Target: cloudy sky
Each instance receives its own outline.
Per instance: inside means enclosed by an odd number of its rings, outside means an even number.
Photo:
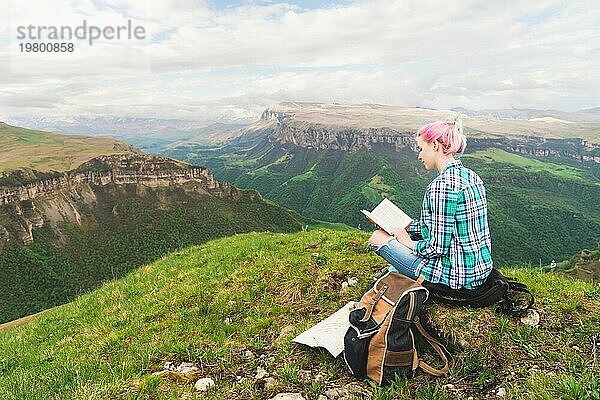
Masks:
[[[118,0],[114,1],[90,0],[19,1],[7,0],[0,11],[0,119],[10,117],[128,116],[197,119],[238,118],[255,119],[264,108],[281,101],[300,101],[383,104],[440,108],[464,107],[476,109],[520,107],[571,111],[600,106],[600,1],[411,1],[272,1]],[[145,39],[98,39],[90,47],[89,40],[61,40],[74,45],[73,53],[21,53],[21,45],[37,43],[41,40],[18,38],[18,26],[81,26],[83,21],[101,28],[126,25],[128,20],[145,29]],[[45,38],[42,42],[62,42]]]

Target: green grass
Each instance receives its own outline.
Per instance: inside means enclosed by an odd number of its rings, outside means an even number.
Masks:
[[[45,172],[52,171],[65,171],[75,168],[82,163],[96,156],[103,155],[125,153],[124,149],[131,147],[125,143],[112,139],[69,135],[63,135],[11,126],[0,122],[0,148],[2,148],[2,157],[0,161],[0,171],[10,171],[22,168],[30,168]]]
[[[167,361],[192,361],[217,382],[205,398],[270,398],[279,392],[298,391],[313,400],[327,388],[352,382],[341,359],[334,360],[328,353],[294,344],[290,339],[359,295],[385,263],[368,249],[365,234],[354,231],[311,230],[294,234],[254,233],[232,236],[178,251],[57,309],[50,310],[28,324],[0,333],[0,399],[158,399],[201,398],[193,394],[193,384],[152,376]],[[504,271],[530,286],[537,298],[536,308],[541,314],[540,328],[530,328],[490,310],[450,309],[439,306],[428,307],[432,322],[447,340],[456,363],[448,377],[436,378],[420,373],[410,381],[399,379],[388,389],[364,383],[375,399],[424,399],[483,398],[504,386],[508,399],[598,399],[598,367],[593,365],[590,337],[596,335],[600,316],[600,288],[552,274],[541,274],[525,268]],[[277,377],[275,390],[267,392],[252,379],[258,365]],[[359,284],[340,293],[342,280],[357,276]],[[303,370],[314,376],[321,372],[322,381],[304,380]],[[292,326],[291,333],[276,341],[283,327]],[[429,359],[431,353],[424,350],[420,353]],[[247,379],[238,382],[237,375]]]
[[[297,175],[291,178],[286,182],[283,184],[285,185],[288,183],[296,182],[313,179],[315,177],[314,170],[310,169],[303,174]]]
[[[264,201],[250,192],[239,192],[236,198],[205,196],[168,188],[146,188],[144,194],[138,194],[135,187],[125,185],[119,192],[110,186],[89,188],[83,184],[70,189],[94,195],[97,201],[93,206],[75,201],[82,223],[60,223],[60,233],[51,227],[48,216],[56,206],[54,200],[38,198],[32,202],[22,202],[23,215],[17,215],[11,206],[0,207],[0,225],[6,228],[11,236],[10,241],[0,241],[0,323],[25,316],[72,300],[76,295],[98,287],[104,281],[120,277],[140,266],[153,261],[173,251],[217,238],[250,231],[290,232],[299,231],[314,223],[322,227],[337,227],[341,225],[313,221]],[[33,208],[47,219],[42,227],[33,229],[34,242],[27,246],[16,240],[23,218],[31,218]],[[61,234],[64,238],[63,242],[57,241]]]
[[[566,179],[571,179],[579,181],[585,181],[586,175],[582,169],[573,167],[567,165],[541,161],[536,159],[526,157],[499,149],[494,148],[485,150],[473,152],[463,156],[465,159],[477,159],[482,160],[488,163],[497,163],[510,164],[522,168],[531,173],[542,172],[547,172],[558,177]]]
[[[385,197],[393,201],[395,196],[391,193],[393,190],[391,186],[386,184],[384,178],[380,175],[374,175],[370,180],[367,185],[363,186],[361,192],[368,200],[374,204],[376,204],[381,201],[381,197]]]

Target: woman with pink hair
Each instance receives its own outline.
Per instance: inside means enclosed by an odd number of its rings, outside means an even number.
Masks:
[[[466,146],[466,140],[459,117],[452,121],[437,121],[421,127],[415,135],[419,151],[418,158],[428,170],[437,169],[440,173],[428,186],[422,203],[421,216],[406,227],[395,227],[392,236],[380,229],[375,231],[369,241],[374,251],[390,263],[390,269],[415,279],[422,275],[429,282],[442,284],[454,289],[474,289],[484,282],[492,270],[491,245],[487,214],[486,192],[482,181],[476,173],[466,167],[453,155],[463,152]]]

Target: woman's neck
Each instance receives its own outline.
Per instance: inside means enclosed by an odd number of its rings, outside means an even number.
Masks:
[[[449,155],[441,155],[439,159],[438,158],[437,166],[438,172],[439,170],[440,174],[447,165],[455,160],[452,154],[447,154]]]

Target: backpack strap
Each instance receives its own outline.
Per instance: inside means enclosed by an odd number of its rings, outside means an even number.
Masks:
[[[516,281],[516,279],[504,276],[501,272],[493,268],[485,282],[481,285],[474,289],[452,289],[445,285],[436,283],[424,282],[423,286],[427,288],[430,293],[432,299],[436,302],[453,306],[468,306],[477,308],[486,307],[500,302],[500,310],[508,315],[517,316],[525,312],[534,305],[534,297],[525,284]],[[515,296],[516,292],[524,294],[527,299],[524,303],[517,300],[519,296]]]
[[[365,316],[358,322],[364,322],[368,321],[372,314],[375,306],[387,290],[389,285],[385,284],[379,293],[376,289],[376,285],[374,288],[374,294],[372,298],[367,303],[367,308],[365,314]]]
[[[450,355],[447,349],[437,340],[430,335],[424,328],[420,322],[418,316],[415,316],[414,324],[421,334],[436,351],[444,363],[444,365],[441,369],[437,369],[431,366],[422,360],[418,358],[415,348],[415,356],[413,359],[413,370],[419,367],[424,371],[435,376],[441,376],[448,372],[450,368],[450,363],[446,354]]]
[[[507,278],[508,284],[508,290],[504,296],[503,301],[501,305],[504,312],[508,313],[509,315],[518,316],[525,313],[533,306],[535,299],[532,293],[528,290],[527,286],[523,284],[518,282],[512,278]],[[524,294],[527,298],[526,304],[519,305],[509,294],[511,292],[518,292]]]
[[[455,306],[469,306],[477,308],[486,307],[497,302],[504,297],[507,290],[507,286],[501,285],[495,285],[475,291],[469,295],[461,291],[443,290],[439,290],[439,286],[432,290],[430,285],[426,286],[430,291],[432,298],[439,303]]]

